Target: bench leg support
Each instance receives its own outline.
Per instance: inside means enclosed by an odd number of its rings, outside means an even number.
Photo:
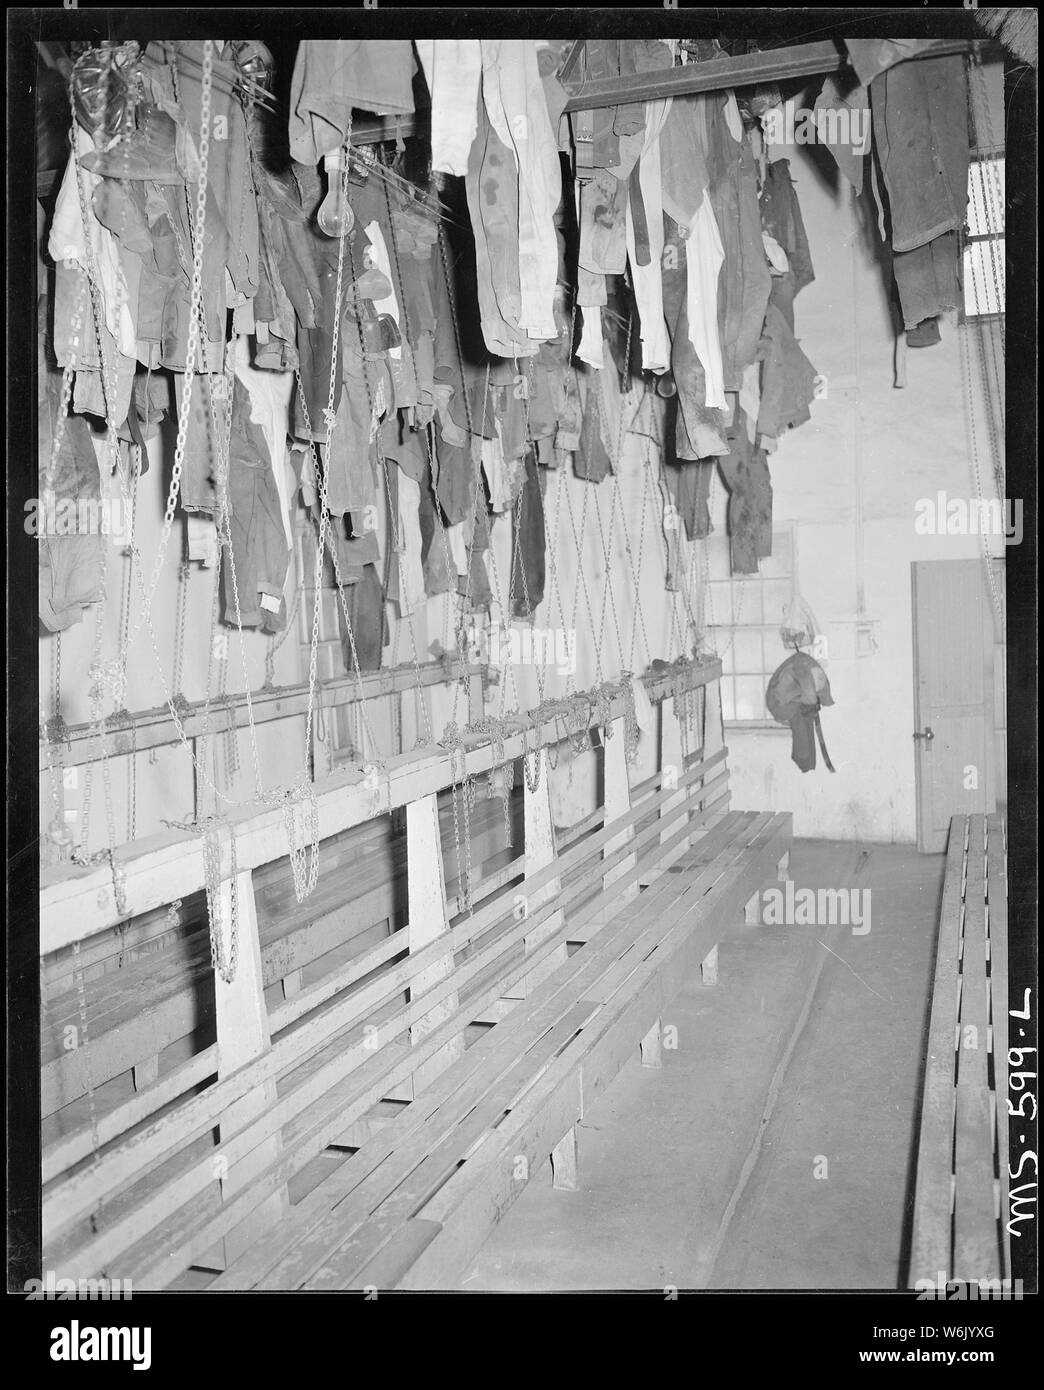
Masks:
[[[641,1041],[641,1065],[646,1068],[652,1068],[657,1069],[662,1067],[662,1041],[661,1022],[658,1018],[648,1033]]]
[[[788,849],[779,861],[777,869],[777,877],[779,881],[784,882],[790,881],[790,850]]]
[[[705,987],[712,987],[718,984],[718,948],[716,944],[701,963],[701,970],[702,982]]]
[[[578,1165],[576,1135],[576,1129],[573,1125],[551,1152],[551,1160],[553,1187],[558,1190],[574,1191],[578,1190]]]
[[[134,1092],[139,1092],[154,1083],[158,1079],[159,1058],[158,1053],[132,1066],[132,1077]]]
[[[744,920],[747,925],[759,925],[761,918],[761,896],[759,892],[752,895],[745,905],[744,914]]]

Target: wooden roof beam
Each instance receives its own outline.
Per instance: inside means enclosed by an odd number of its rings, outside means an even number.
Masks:
[[[666,69],[580,83],[564,108],[569,112],[647,101],[837,72],[849,64],[842,42],[830,40],[696,63],[690,63]],[[942,40],[922,57],[969,52],[980,41]]]

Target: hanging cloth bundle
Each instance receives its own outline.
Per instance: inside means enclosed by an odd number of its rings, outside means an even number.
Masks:
[[[792,733],[792,759],[804,773],[816,767],[814,730],[827,770],[834,772],[825,744],[820,723],[819,712],[823,705],[833,705],[828,679],[820,664],[803,652],[797,651],[775,671],[770,680],[766,694],[766,703],[771,714],[779,723],[790,725]]]
[[[781,622],[780,633],[781,641],[785,647],[796,650],[814,645],[819,631],[815,617],[810,607],[804,600],[799,590],[795,565],[792,570],[791,594]]]

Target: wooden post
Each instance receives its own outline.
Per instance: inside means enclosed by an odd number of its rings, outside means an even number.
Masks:
[[[684,771],[682,732],[675,704],[675,697],[669,696],[662,701],[660,707],[660,735],[659,764],[661,789],[676,787]],[[668,816],[688,797],[684,789],[663,801],[660,812],[661,819]],[[678,825],[676,821],[671,828],[662,832],[660,838],[661,844],[677,831]],[[682,841],[674,858],[686,853],[689,847],[688,838]]]
[[[612,722],[612,738],[607,739],[603,732],[603,793],[604,823],[607,828],[630,810],[630,791],[626,758],[625,735],[625,722],[622,717]],[[589,932],[611,919],[622,905],[633,900],[640,892],[641,886],[634,872],[636,856],[630,855],[603,875],[602,886],[606,890],[618,879],[629,878],[628,882],[622,884],[612,906],[600,909],[592,915],[585,930]],[[630,825],[618,835],[610,839],[603,848],[602,857],[607,858],[622,848],[634,838],[634,828]]]
[[[611,738],[603,744],[605,826],[610,827],[614,821],[628,814],[631,805],[625,742],[625,719],[621,717],[613,721]],[[631,855],[603,876],[603,887],[608,888],[616,880],[633,875],[636,856]],[[608,858],[634,838],[634,827],[630,826],[608,841],[603,851],[603,858]],[[619,902],[629,902],[639,894],[638,882],[631,876],[631,881],[621,888]]]
[[[139,1092],[151,1085],[158,1079],[158,1070],[159,1058],[157,1053],[132,1066],[132,1080],[134,1091]]]
[[[701,691],[702,716],[701,723],[703,733],[702,744],[702,758],[707,759],[712,757],[725,746],[721,694],[721,684],[719,679],[704,686]],[[708,819],[705,825],[708,830],[729,811],[729,799],[727,795],[720,804],[720,810]],[[706,779],[700,779],[700,793],[702,805],[702,790]]]
[[[650,1031],[641,1041],[641,1065],[646,1068],[662,1069],[662,1037],[661,1020],[657,1019]]]
[[[408,949],[415,953],[449,932],[443,863],[436,793],[406,805]],[[414,1095],[463,1053],[463,1037],[459,1034],[413,1074]],[[414,977],[410,992],[411,1001],[454,972],[453,952],[450,945],[446,953]],[[457,1011],[457,995],[453,992],[410,1028],[410,1044],[415,1044]]]
[[[257,913],[250,870],[221,882],[219,893],[223,952],[227,957],[229,925],[232,920],[232,895],[236,892],[238,917],[238,957],[234,977],[228,983],[215,971],[215,1004],[219,1079],[223,1079],[270,1049],[270,1034],[264,997]],[[249,1185],[258,1172],[279,1156],[281,1142],[278,1133],[255,1147],[246,1158],[226,1169],[219,1148],[215,1154],[215,1175],[221,1179],[223,1197],[227,1199]],[[236,1259],[264,1226],[277,1221],[289,1207],[285,1186],[264,1201],[250,1217],[226,1236],[222,1243],[225,1266]],[[277,1097],[275,1081],[269,1080],[229,1107],[222,1116],[218,1131],[222,1144],[275,1104]]]
[[[525,879],[516,896],[516,917],[533,915],[546,903],[557,898],[561,890],[560,880],[556,877],[543,888],[530,892],[526,882],[543,868],[555,860],[556,850],[548,777],[549,773],[545,749],[539,748],[534,755],[539,776],[536,791],[531,791],[527,780],[524,785],[524,845]],[[537,984],[565,962],[569,954],[564,940],[535,970],[521,979],[504,997],[511,999],[525,998]],[[527,955],[562,927],[563,915],[560,910],[554,913],[530,935],[524,936],[524,950]],[[529,759],[528,755],[523,760],[523,776]]]
[[[552,1151],[551,1160],[553,1187],[558,1190],[575,1191],[579,1189],[577,1147],[575,1126],[572,1126]]]

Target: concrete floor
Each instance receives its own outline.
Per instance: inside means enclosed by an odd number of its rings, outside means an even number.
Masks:
[[[580,1125],[580,1191],[554,1191],[545,1167],[533,1179],[479,1254],[460,1287],[472,1291],[686,1288],[739,1289],[894,1289],[903,1281],[908,1188],[919,1106],[929,988],[945,856],[919,856],[913,847],[796,841],[791,866],[796,888],[844,887],[860,867],[871,893],[871,930],[865,936],[808,926],[741,926],[721,948],[719,985],[709,988],[692,978],[662,1022],[677,1027],[677,1049],[665,1051],[662,1071],[642,1069],[635,1057]]]

